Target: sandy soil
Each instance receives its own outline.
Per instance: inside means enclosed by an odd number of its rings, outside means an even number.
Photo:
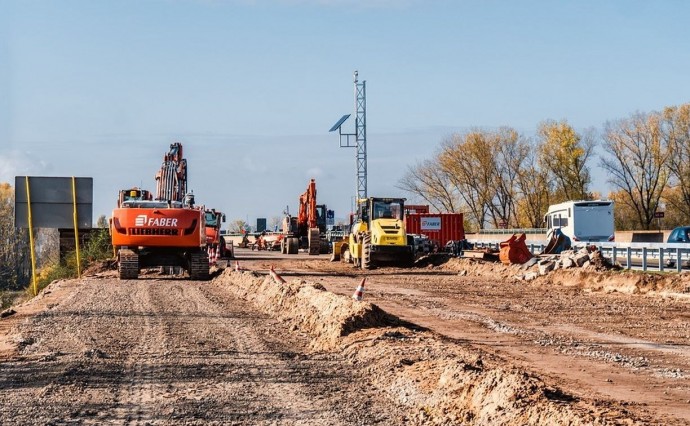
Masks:
[[[318,283],[334,293],[351,296],[362,277],[367,277],[364,299],[401,318],[432,330],[482,354],[491,354],[508,368],[518,368],[540,378],[546,383],[578,399],[589,399],[605,406],[622,407],[643,423],[666,424],[690,424],[690,317],[687,293],[690,283],[690,275],[605,272],[558,271],[529,283],[512,278],[520,271],[516,267],[459,259],[407,269],[385,267],[366,272],[355,269],[350,265],[330,262],[324,257],[260,257],[255,259],[247,254],[242,264],[251,269],[261,270],[272,265],[287,278],[292,277]]]
[[[529,282],[514,280],[517,268],[460,259],[426,261],[413,268],[381,268],[364,272],[345,264],[328,262],[327,256],[288,255],[237,249],[236,254],[244,272],[217,271],[212,282],[200,282],[148,274],[136,281],[118,281],[106,265],[85,279],[56,282],[31,301],[14,308],[17,313],[0,320],[0,423],[5,424],[436,424],[443,425],[550,424],[690,424],[690,323],[687,309],[690,278],[669,275],[560,271]],[[364,302],[354,301],[350,296],[365,277]],[[278,284],[267,271],[272,265],[287,282]]]
[[[240,424],[402,424],[402,417],[377,401],[346,358],[335,353],[318,353],[308,350],[310,339],[304,334],[266,315],[212,283],[152,278],[121,282],[115,278],[87,279],[52,284],[45,295],[17,308],[12,327],[3,329],[3,360],[0,364],[0,424]]]

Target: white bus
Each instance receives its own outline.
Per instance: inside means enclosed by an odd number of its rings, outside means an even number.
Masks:
[[[544,218],[547,230],[547,236],[550,238],[555,229],[560,229],[562,233],[570,238],[573,243],[580,242],[599,242],[614,241],[615,228],[614,223],[614,202],[609,200],[594,200],[592,201],[570,201],[550,206]]]

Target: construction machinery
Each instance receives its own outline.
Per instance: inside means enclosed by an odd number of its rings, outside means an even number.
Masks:
[[[222,223],[226,223],[226,216],[221,212],[214,209],[205,209],[205,231],[207,248],[211,253],[211,255],[221,257],[230,258],[234,257],[232,240],[228,243],[221,234]]]
[[[193,194],[187,194],[187,163],[182,154],[182,144],[173,143],[164,158],[161,168],[156,175],[157,187],[156,195],[153,199],[148,191],[137,188],[120,191],[117,208],[113,210],[110,226],[112,244],[116,252],[120,279],[137,279],[141,268],[152,267],[180,267],[187,271],[192,279],[209,279],[209,263],[206,249],[205,216],[204,207],[195,207]]]
[[[358,200],[358,210],[352,221],[349,234],[346,240],[333,243],[333,260],[339,259],[345,262],[350,262],[363,269],[371,269],[383,263],[387,263],[399,265],[411,265],[414,261],[413,247],[408,240],[404,220],[404,198],[386,198],[371,197]]]
[[[316,186],[315,179],[311,179],[306,191],[299,197],[299,208],[297,217],[290,216],[288,208],[286,209],[283,221],[283,232],[284,238],[281,239],[281,252],[285,254],[297,254],[300,247],[307,249],[310,255],[316,255],[328,252],[329,246],[326,240],[326,225],[327,207],[323,204],[320,205],[316,204]]]

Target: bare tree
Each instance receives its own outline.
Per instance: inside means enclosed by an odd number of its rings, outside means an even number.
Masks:
[[[523,168],[523,164],[529,153],[530,147],[517,131],[508,127],[503,127],[492,135],[493,142],[492,147],[494,162],[493,166],[496,179],[494,185],[494,194],[493,201],[490,206],[490,210],[494,223],[504,222],[512,226],[517,226],[518,178]]]
[[[625,194],[625,201],[635,213],[638,226],[649,230],[665,186],[669,178],[669,173],[667,167],[670,152],[661,132],[661,115],[656,113],[648,114],[637,113],[628,118],[606,123],[604,135],[604,148],[609,156],[601,158],[601,165],[609,174],[609,182]]]
[[[279,216],[273,216],[270,218],[269,227],[270,225],[270,230],[274,230],[276,229],[280,230],[282,225],[283,217]]]
[[[669,180],[673,185],[673,191],[667,191],[664,196],[664,200],[677,211],[681,212],[681,220],[686,223],[690,220],[690,104],[684,104],[678,107],[674,106],[665,108],[662,114],[662,134],[668,145],[670,152],[667,164],[671,175]]]
[[[246,232],[250,228],[248,223],[244,220],[240,219],[236,219],[231,222],[228,227],[229,231],[233,233],[239,233]]]
[[[427,160],[420,162],[413,166],[408,166],[407,172],[399,182],[397,186],[398,188],[415,195],[421,198],[436,210],[442,212],[456,212],[459,206],[458,198],[448,176],[440,166],[438,162],[438,157],[433,160]]]
[[[492,141],[485,131],[476,130],[463,135],[454,135],[444,142],[439,159],[440,166],[453,186],[455,191],[469,211],[471,222],[481,229],[485,225],[492,203],[495,192],[493,188],[496,178],[493,157]]]

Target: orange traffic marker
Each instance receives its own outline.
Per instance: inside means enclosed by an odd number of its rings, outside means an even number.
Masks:
[[[358,301],[362,301],[364,292],[364,286],[366,279],[366,277],[364,277],[353,295],[352,298]]]

